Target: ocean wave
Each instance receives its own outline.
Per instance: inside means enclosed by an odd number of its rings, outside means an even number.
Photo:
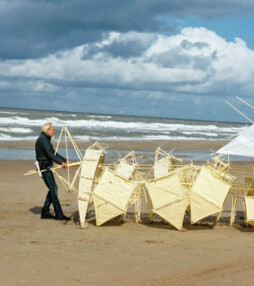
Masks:
[[[31,126],[35,126],[40,127],[46,122],[51,122],[56,126],[63,126],[66,121],[60,119],[56,117],[51,117],[40,119],[30,119],[26,117],[14,116],[10,117],[4,117],[0,118],[0,126],[7,125],[12,125]],[[74,120],[73,122],[75,122]]]
[[[0,111],[0,114],[8,114],[12,115],[16,114],[20,114],[24,115],[28,113],[22,112],[8,111]]]
[[[23,134],[32,133],[33,131],[32,129],[28,128],[8,127],[1,127],[0,130],[1,132],[10,133],[16,133]]]
[[[71,117],[77,117],[77,115],[75,114],[61,113],[57,113],[54,115],[58,116]]]
[[[88,136],[74,136],[75,140],[78,141],[82,142],[97,141],[143,141],[156,140],[154,141],[160,140],[164,141],[169,140],[187,140],[185,141],[192,140],[213,140],[206,137],[187,137],[189,138],[182,136],[166,136],[148,135],[146,136],[133,137],[115,136],[102,137]],[[221,140],[219,139],[215,138],[217,139],[215,140]]]
[[[22,137],[12,136],[8,134],[0,133],[0,141],[34,141],[39,137],[37,136],[24,136]]]
[[[112,119],[112,116],[97,115],[87,115],[87,117],[91,118],[95,118],[108,119]]]
[[[204,132],[192,131],[194,132],[188,131],[185,131],[181,132],[182,134],[189,135],[197,135],[195,134],[211,137],[218,137],[219,135],[215,133]]]

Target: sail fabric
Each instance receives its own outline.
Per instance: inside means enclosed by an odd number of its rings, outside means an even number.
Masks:
[[[85,221],[88,205],[90,201],[90,196],[93,188],[94,182],[94,180],[99,162],[104,155],[104,150],[88,149],[86,152],[82,163],[80,175],[78,198],[78,203],[80,222],[81,227],[85,227]]]
[[[182,199],[180,200],[175,202],[167,206],[165,206],[161,208],[156,209],[156,211],[155,212],[160,216],[167,221],[176,228],[176,229],[181,230],[183,226],[183,223],[185,212],[189,204],[188,200],[186,199]]]
[[[133,175],[134,175],[136,168],[136,164],[127,162],[124,160],[120,160],[120,162],[117,167],[115,171],[118,175],[128,180],[130,180]],[[129,200],[128,204],[128,208],[129,207],[135,203],[140,197],[141,188],[136,188],[136,191],[134,192],[133,193]],[[133,152],[129,153],[132,154]],[[128,156],[127,154],[126,158]]]
[[[246,223],[248,223],[254,225],[254,196],[246,196],[244,197],[245,209],[245,215],[246,215],[245,219]]]
[[[190,194],[191,223],[194,223],[208,216],[218,213],[222,211],[223,205],[231,185],[227,182],[214,175],[211,169],[206,166],[203,166],[198,176],[191,189]]]
[[[235,155],[250,157],[254,157],[254,123],[253,125],[247,128],[243,131],[234,139],[230,142],[218,150],[216,153],[220,153],[224,154]]]
[[[96,217],[96,225],[99,226],[113,218],[117,216],[125,213],[127,209],[128,203],[132,195],[135,191],[138,185],[134,182],[124,179],[108,168],[105,168],[99,182],[94,189],[93,194],[93,198]]]
[[[182,185],[179,176],[180,175],[176,172],[162,178],[156,179],[150,182],[146,182],[146,188],[152,203],[153,209],[151,210],[159,215],[179,230],[182,229],[184,216],[186,209],[189,204],[188,197],[187,197],[185,188]]]
[[[133,164],[126,162],[123,160],[121,160],[117,167],[116,172],[118,174],[126,179],[130,179],[130,178],[133,174],[136,168],[135,164]]]
[[[154,173],[154,178],[158,178],[166,176],[169,174],[169,170],[171,163],[169,159],[169,158],[165,157],[167,158],[163,158],[159,160],[157,160],[155,161],[153,169]]]

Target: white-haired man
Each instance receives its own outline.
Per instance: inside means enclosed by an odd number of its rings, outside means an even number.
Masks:
[[[44,124],[41,130],[41,133],[36,142],[35,147],[36,154],[36,158],[38,162],[41,170],[48,170],[41,173],[44,181],[49,190],[47,194],[45,202],[41,212],[41,219],[51,219],[53,218],[59,220],[70,220],[70,218],[64,215],[58,198],[58,188],[55,181],[53,173],[50,170],[54,162],[60,165],[64,168],[68,167],[67,166],[67,161],[64,157],[57,153],[55,155],[55,151],[51,142],[51,138],[52,138],[55,132],[53,124],[49,122]],[[50,214],[50,205],[53,204],[55,216]]]

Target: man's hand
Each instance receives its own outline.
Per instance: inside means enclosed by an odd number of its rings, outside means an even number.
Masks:
[[[67,168],[67,163],[66,162],[62,162],[61,166],[63,167],[61,168]]]

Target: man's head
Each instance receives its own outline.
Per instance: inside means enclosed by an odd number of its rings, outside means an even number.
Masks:
[[[53,136],[55,132],[54,128],[51,122],[48,122],[44,124],[41,130],[42,131],[46,133],[49,137],[53,137]]]

